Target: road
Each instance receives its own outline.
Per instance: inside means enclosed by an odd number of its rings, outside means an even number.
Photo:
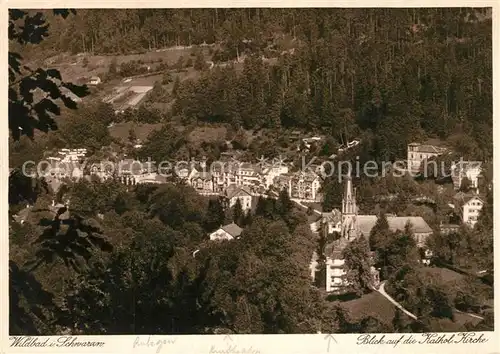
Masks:
[[[415,320],[417,320],[417,316],[405,309],[400,303],[395,300],[389,295],[386,293],[385,288],[385,281],[382,281],[378,289],[376,289],[381,295],[385,297],[399,309],[407,315]]]
[[[293,199],[290,199],[301,207],[307,210],[308,208],[309,207],[305,205],[300,202],[299,200],[291,198]],[[313,209],[314,213],[319,214],[317,215],[321,215],[323,214],[319,211],[315,209]]]

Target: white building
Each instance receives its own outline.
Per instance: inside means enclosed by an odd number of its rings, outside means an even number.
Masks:
[[[268,189],[273,185],[274,181],[277,177],[281,175],[286,174],[290,171],[287,165],[280,163],[279,164],[271,166],[272,167],[265,167],[262,171],[262,181],[264,185],[265,188]]]
[[[138,184],[162,184],[167,183],[167,178],[164,176],[160,175],[156,173],[147,173],[135,176],[135,183]]]
[[[447,150],[446,148],[429,144],[414,143],[410,143],[407,148],[407,155],[408,169],[413,172],[419,172],[422,162],[432,157],[438,156],[446,152]]]
[[[91,85],[98,85],[102,82],[101,81],[100,77],[96,76],[92,76],[88,84]]]
[[[318,202],[320,198],[319,190],[321,185],[320,178],[316,173],[300,171],[299,172],[293,173],[282,174],[275,178],[274,183],[280,190],[285,189],[288,191],[290,198],[308,202]]]
[[[238,237],[239,237],[243,230],[237,224],[233,223],[229,224],[221,227],[217,230],[210,234],[209,236],[211,241],[220,240],[232,240]]]
[[[479,215],[484,204],[484,200],[477,195],[473,195],[461,193],[458,193],[455,197],[456,202],[455,207],[456,212],[460,217],[463,223],[473,228],[477,222]]]
[[[310,228],[313,233],[325,232],[327,234],[332,234],[336,232],[340,233],[342,229],[341,214],[340,210],[335,209],[330,212],[326,213],[315,214],[311,217]]]
[[[198,193],[203,194],[208,194],[208,195],[216,193],[215,188],[214,179],[213,174],[206,170],[206,163],[202,162],[201,164],[192,166],[188,176],[186,180],[188,184],[194,188]],[[186,171],[178,169],[182,176],[185,175]]]
[[[253,185],[258,186],[261,182],[261,178],[260,169],[256,166],[250,163],[243,163],[235,170],[236,180],[236,184],[242,186],[249,186]]]
[[[230,185],[226,190],[224,194],[228,201],[228,204],[230,208],[234,206],[239,198],[243,211],[251,210],[252,206],[252,194],[250,190],[245,186],[239,187],[234,185]]]

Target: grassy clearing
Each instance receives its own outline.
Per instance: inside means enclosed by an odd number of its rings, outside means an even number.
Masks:
[[[188,137],[189,141],[195,144],[200,144],[204,142],[209,143],[222,141],[226,140],[227,128],[223,126],[213,126],[205,125],[207,126],[197,127],[191,131]]]
[[[163,51],[152,51],[141,54],[121,55],[114,56],[94,55],[70,55],[66,53],[61,54],[48,58],[43,62],[42,66],[54,68],[60,70],[63,76],[66,81],[75,81],[82,77],[95,76],[101,76],[106,73],[113,59],[116,58],[117,64],[119,65],[126,62],[141,60],[145,64],[149,64],[153,70],[158,64],[159,60],[170,65],[175,64],[181,56],[186,62],[191,56],[194,48],[173,47]],[[208,61],[210,56],[207,48],[202,49]],[[87,58],[87,66],[83,65],[83,58]]]
[[[144,141],[152,131],[160,129],[163,125],[161,123],[155,124],[138,124],[131,122],[120,123],[116,124],[109,128],[110,135],[114,138],[119,139],[125,142],[128,141],[129,133],[129,129],[133,128],[137,138]]]
[[[391,325],[397,310],[393,304],[377,292],[371,292],[373,293],[366,294],[357,299],[344,302],[340,305],[345,308],[349,313],[353,321],[359,321],[369,316],[376,318],[382,322]],[[401,316],[406,316],[403,312]]]
[[[438,277],[443,283],[455,282],[463,281],[465,278],[465,276],[456,272],[446,268],[434,267],[425,267],[427,268],[422,268],[422,272],[429,275]]]

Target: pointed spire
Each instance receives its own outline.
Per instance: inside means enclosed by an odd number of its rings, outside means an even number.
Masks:
[[[344,195],[345,199],[347,200],[351,199],[353,195],[352,183],[352,179],[349,175],[347,178],[346,176],[346,185]]]
[[[352,180],[350,176],[349,175],[346,179],[345,187],[344,192],[342,203],[343,210],[342,211],[343,214],[355,214],[356,212],[356,205],[355,196],[353,191]]]

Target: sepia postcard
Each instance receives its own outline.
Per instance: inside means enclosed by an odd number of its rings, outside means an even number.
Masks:
[[[498,5],[492,3],[448,4],[318,4],[210,4],[90,4],[72,2],[55,4],[3,4],[8,68],[2,160],[3,232],[2,353],[175,353],[230,354],[388,352],[500,353],[494,286],[495,248],[494,168],[495,164],[494,93],[494,62],[498,68]]]

